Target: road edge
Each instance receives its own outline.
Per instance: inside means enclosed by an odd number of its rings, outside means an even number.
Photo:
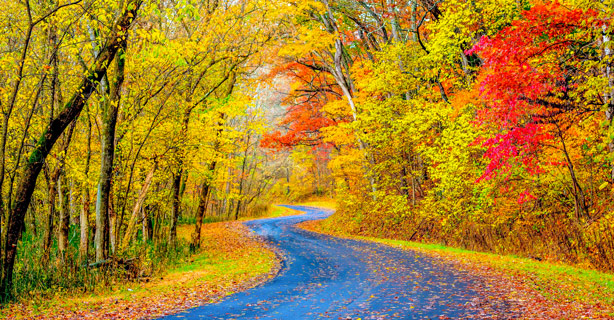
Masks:
[[[296,228],[320,234],[341,238],[374,243],[411,251],[450,263],[454,267],[467,272],[472,272],[484,280],[488,288],[493,289],[486,297],[491,300],[487,303],[498,303],[494,300],[506,300],[514,305],[522,314],[522,319],[614,319],[614,308],[600,302],[589,303],[581,301],[563,301],[555,294],[562,289],[555,284],[542,281],[532,274],[519,272],[518,270],[507,269],[482,257],[495,255],[504,258],[510,258],[505,256],[458,249],[459,252],[442,250],[437,251],[418,246],[413,242],[361,236],[325,229],[323,225],[324,219],[301,222],[295,225]],[[480,314],[477,319],[487,318],[492,320],[492,315]],[[331,210],[328,208],[317,208],[324,210]]]

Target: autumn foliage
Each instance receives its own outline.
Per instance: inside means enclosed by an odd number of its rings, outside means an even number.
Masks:
[[[487,150],[485,156],[490,162],[482,178],[489,178],[498,171],[509,172],[512,166],[509,161],[514,158],[531,174],[537,174],[542,171],[536,158],[538,150],[548,141],[554,139],[562,131],[573,125],[570,121],[581,121],[592,109],[606,102],[591,96],[582,85],[585,70],[579,69],[586,59],[596,59],[587,45],[593,43],[600,32],[600,24],[595,10],[567,9],[556,2],[548,5],[540,4],[523,13],[521,19],[515,21],[491,38],[484,36],[468,53],[477,53],[484,61],[481,79],[477,85],[488,107],[479,111],[477,120],[493,126],[501,132],[483,142]]]
[[[612,48],[612,3],[596,1],[476,1],[450,0],[441,2],[419,1],[413,5],[367,1],[330,3],[314,1],[312,7],[302,8],[301,27],[293,35],[297,41],[279,55],[291,64],[311,62],[318,68],[308,68],[309,79],[326,79],[327,99],[310,100],[309,108],[300,109],[289,103],[287,116],[281,121],[282,127],[305,118],[319,110],[317,124],[308,120],[288,131],[288,145],[297,145],[297,136],[317,136],[335,147],[328,162],[334,181],[334,191],[341,206],[330,222],[346,231],[362,234],[447,243],[478,250],[517,254],[588,265],[594,268],[613,271],[614,241],[612,195],[614,87]],[[303,76],[294,78],[290,96],[299,96],[307,87]]]
[[[200,249],[202,223],[267,212],[270,203],[323,195],[336,196],[340,208],[329,222],[354,233],[451,244],[465,248],[568,262],[614,272],[614,64],[613,0],[426,0],[408,1],[342,0],[108,1],[28,1],[0,0],[0,80],[0,300],[55,293],[48,288],[69,292],[92,291],[136,274],[141,278],[156,274],[178,257],[186,257]],[[180,225],[191,225],[190,241],[176,237]],[[122,273],[128,260],[139,272]]]
[[[270,72],[269,77],[283,77],[295,83],[296,88],[293,88],[292,93],[286,97],[283,102],[287,107],[285,115],[278,125],[284,129],[283,133],[277,130],[265,134],[261,144],[264,148],[289,148],[300,145],[319,146],[323,144],[322,137],[320,133],[321,129],[335,124],[335,120],[325,116],[322,107],[327,101],[334,100],[338,94],[333,86],[331,79],[324,74],[316,73],[311,65],[295,62],[288,62]]]
[[[286,14],[272,3],[263,1],[150,1],[146,0],[82,2],[61,0],[51,2],[2,0],[1,4],[0,27],[4,32],[0,37],[0,192],[0,302],[106,290],[113,285],[156,276],[181,259],[195,254],[200,249],[202,224],[208,220],[227,220],[268,211],[267,193],[281,165],[268,157],[258,148],[266,123],[265,102],[277,100],[269,85],[260,82],[255,75],[263,66],[267,56],[280,38],[275,23]],[[190,225],[190,240],[177,238],[180,225]]]

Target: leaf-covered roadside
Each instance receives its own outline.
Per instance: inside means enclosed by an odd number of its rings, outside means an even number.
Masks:
[[[207,224],[203,226],[203,238],[201,244],[202,251],[180,266],[164,275],[146,282],[125,284],[113,291],[93,296],[56,297],[55,301],[42,306],[37,306],[27,302],[14,303],[1,311],[0,316],[11,319],[147,319],[179,312],[186,309],[217,301],[227,295],[253,287],[269,279],[277,274],[280,265],[276,254],[271,247],[251,234],[246,226],[238,222]],[[187,240],[193,228],[179,227],[178,236]]]
[[[522,315],[522,319],[614,319],[614,276],[600,272],[520,258],[465,250],[436,245],[352,235],[328,226],[324,220],[302,222],[298,227],[311,231],[341,237],[376,242],[409,250],[438,259],[444,264],[450,264],[480,278],[483,284],[480,288],[476,288],[482,295],[475,299],[469,307],[475,311],[474,319],[493,319],[493,315],[488,313],[492,305],[506,304],[510,309],[519,311]]]

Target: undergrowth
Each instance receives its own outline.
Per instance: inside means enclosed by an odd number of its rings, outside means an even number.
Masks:
[[[24,233],[22,240],[22,247],[16,260],[12,295],[14,300],[21,301],[31,301],[35,303],[46,300],[52,297],[65,294],[92,293],[108,291],[126,282],[150,277],[159,274],[176,265],[190,255],[188,241],[180,240],[173,246],[169,246],[166,241],[155,243],[138,241],[127,248],[124,253],[99,264],[88,261],[80,261],[78,251],[78,230],[74,229],[70,231],[69,246],[63,258],[59,256],[56,242],[53,243],[48,260],[43,258],[43,249],[40,245],[42,236],[36,236],[30,233]]]
[[[127,256],[138,255],[143,258],[139,262],[139,270],[147,272],[134,278],[127,278],[125,274],[95,275],[96,270],[90,268],[90,273],[83,275],[92,283],[92,287],[87,289],[68,286],[60,291],[58,286],[48,291],[37,289],[26,298],[22,296],[18,301],[4,306],[0,311],[0,318],[48,318],[81,317],[89,319],[137,319],[162,315],[214,301],[234,292],[253,286],[273,275],[278,265],[275,253],[248,235],[248,228],[238,223],[210,223],[203,225],[201,250],[192,255],[187,247],[193,231],[193,225],[180,225],[177,231],[178,244],[173,251],[164,244],[154,245],[150,243],[127,250]],[[156,254],[157,250],[165,250],[166,254]],[[60,281],[58,274],[53,276],[54,281]],[[38,282],[41,288],[49,283]],[[107,284],[95,282],[99,279]]]

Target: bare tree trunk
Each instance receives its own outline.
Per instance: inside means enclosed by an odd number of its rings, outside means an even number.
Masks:
[[[186,103],[191,106],[187,108],[184,114],[183,125],[181,133],[183,135],[187,134],[191,112],[201,103],[207,99],[212,94],[222,85],[228,80],[231,82],[231,89],[234,84],[236,80],[236,76],[234,72],[236,65],[229,69],[231,70],[221,80],[218,84],[196,103],[192,103],[193,88],[189,92],[189,94],[186,98]],[[169,242],[172,246],[176,240],[176,230],[180,207],[180,202],[183,191],[174,188],[173,195],[173,209],[171,221],[171,228],[169,234]],[[179,160],[178,162],[179,171],[173,179],[173,187],[179,186],[182,180],[182,175],[187,176],[184,172],[183,163],[183,159],[184,155],[180,152],[178,156]],[[197,84],[201,80],[205,73],[202,73],[198,79]],[[185,190],[185,184],[180,188]],[[228,92],[230,93],[232,89]]]
[[[173,177],[172,217],[171,218],[171,224],[169,234],[169,245],[174,246],[176,242],[176,235],[177,223],[180,212],[181,195],[182,195],[181,189],[181,185],[182,177],[184,173],[184,167],[183,159],[184,155],[182,149],[177,156],[178,160],[178,170]],[[185,111],[183,121],[183,126],[180,134],[183,135],[187,134],[191,112],[195,106],[191,106]],[[186,99],[188,103],[191,103],[191,95]]]
[[[58,159],[58,164],[49,178],[48,190],[49,204],[47,220],[48,224],[45,230],[45,234],[44,238],[42,262],[46,264],[49,260],[52,242],[53,238],[54,224],[56,213],[56,196],[60,195],[62,197],[62,193],[59,193],[59,184],[64,170],[65,160],[76,123],[74,121],[70,127],[63,142],[63,156]],[[60,216],[58,232],[62,232],[62,218]],[[61,197],[60,199],[60,207],[64,204]],[[57,240],[61,241],[62,240],[59,235]],[[60,248],[60,253],[64,252]],[[59,249],[61,244],[58,243]]]
[[[582,216],[588,218],[588,208],[583,190],[580,185],[576,176],[574,167],[569,155],[563,135],[558,123],[556,123],[559,138],[562,144],[564,154],[567,164],[568,169],[572,180],[574,200],[574,206],[576,217],[576,221],[579,223]]]
[[[290,169],[289,167],[286,167],[286,196],[290,196],[289,195],[291,191],[290,188],[290,176],[291,178]]]
[[[396,12],[397,8],[394,5],[394,1],[388,0],[387,1],[387,5],[389,17],[389,22],[391,26],[392,37],[395,41],[399,43],[402,41],[401,36],[401,29],[397,19],[397,15]]]
[[[246,139],[246,147],[244,151],[243,156],[241,171],[239,178],[239,183],[238,198],[237,205],[235,209],[235,220],[238,220],[239,214],[241,207],[242,201],[241,196],[242,196],[245,177],[245,173],[247,161],[247,158],[249,147],[251,137],[248,132]]]
[[[91,67],[89,72],[85,75],[73,96],[58,115],[49,123],[35,146],[25,167],[16,192],[15,203],[9,215],[7,226],[7,236],[4,254],[3,276],[0,289],[4,301],[12,295],[14,265],[18,246],[18,241],[24,228],[24,218],[31,201],[36,182],[46,158],[58,139],[68,126],[72,122],[78,117],[85,104],[107,70],[109,63],[113,60],[118,49],[125,40],[125,36],[132,23],[143,0],[132,0],[127,5],[126,9],[113,28],[104,46]]]
[[[223,200],[222,208],[220,214],[220,216],[230,217],[229,205],[230,203],[228,196],[225,196]],[[229,193],[230,195],[231,187],[231,179],[227,179],[227,180],[224,187],[224,194],[228,195]],[[232,174],[232,167],[228,166],[226,174],[230,177]],[[232,161],[234,155],[230,154],[229,155],[229,160]]]
[[[58,184],[57,186],[63,165],[63,161],[61,158],[52,174],[48,179],[48,214],[47,218],[48,224],[45,229],[44,237],[42,261],[43,264],[47,264],[50,259],[52,241],[53,241],[54,224],[56,215],[56,197],[58,194]],[[58,72],[56,67],[53,73],[53,77],[50,84],[50,95],[49,99],[51,108],[49,116],[49,119],[53,119],[55,107],[58,102],[57,91],[57,84]],[[55,46],[57,41],[56,30],[52,30],[49,35],[49,41]],[[57,54],[52,57],[54,66],[57,66]],[[66,145],[63,150],[66,151],[67,147]]]
[[[415,44],[416,43],[418,42],[417,33],[418,32],[417,27],[417,16],[416,18],[417,12],[417,1],[412,1],[411,4],[411,20],[412,40]]]
[[[6,146],[8,134],[9,121],[17,99],[23,77],[25,62],[32,37],[32,32],[35,26],[32,20],[32,15],[29,1],[25,1],[29,21],[28,28],[25,35],[24,42],[20,58],[17,64],[18,67],[16,80],[13,85],[11,95],[7,104],[2,113],[3,114],[2,133],[0,137],[0,226],[4,225],[4,217],[6,213],[4,209],[4,200],[1,195],[4,182],[6,167]],[[8,247],[8,243],[0,242],[0,249],[5,245]],[[4,263],[3,258],[0,262]],[[5,276],[3,272],[2,276]]]
[[[400,181],[401,189],[401,194],[405,196],[407,199],[409,196],[409,186],[407,169],[405,164],[401,162],[401,177]]]

